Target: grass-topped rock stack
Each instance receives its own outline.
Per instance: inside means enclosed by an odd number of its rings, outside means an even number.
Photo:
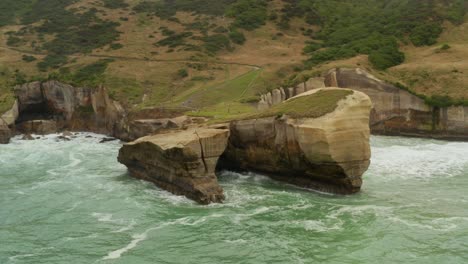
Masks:
[[[214,176],[215,169],[248,170],[261,172],[270,175],[274,178],[304,187],[332,193],[347,194],[358,192],[362,184],[361,176],[368,169],[370,156],[369,135],[369,115],[371,104],[369,97],[360,92],[344,89],[328,88],[310,91],[300,96],[293,98],[257,115],[245,116],[229,125],[220,125],[209,128],[201,127],[144,137],[123,146],[119,155],[119,161],[128,167],[132,175],[155,183],[160,187],[177,194],[182,194],[201,203],[220,202],[224,199],[223,193]]]
[[[363,93],[350,90],[334,88],[311,90],[299,96],[290,99],[263,112],[246,119],[232,122],[230,126],[231,134],[227,150],[222,158],[222,165],[231,169],[250,170],[268,174],[277,179],[301,186],[331,193],[350,194],[359,191],[362,183],[361,175],[368,169],[370,156],[369,135],[369,115],[371,107],[371,102],[368,96]]]

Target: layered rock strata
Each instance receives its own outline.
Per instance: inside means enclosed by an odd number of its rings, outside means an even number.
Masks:
[[[430,137],[445,139],[468,140],[468,107],[461,106],[441,107],[434,107],[426,104],[424,100],[406,91],[380,80],[369,73],[359,68],[353,69],[340,68],[330,70],[326,76],[325,81],[326,86],[348,88],[366,93],[371,98],[373,105],[370,120],[370,126],[373,133],[378,134],[407,136]]]
[[[0,144],[8,144],[10,141],[11,135],[11,131],[8,126],[6,122],[2,119],[0,119]]]
[[[229,130],[225,128],[216,129],[212,128],[200,128],[144,137],[130,143],[124,145],[119,152],[118,160],[127,166],[131,176],[153,182],[158,186],[175,194],[179,195],[183,195],[202,204],[207,204],[213,202],[220,202],[224,199],[223,190],[218,184],[215,172],[216,165],[221,154],[225,151],[229,135]]]
[[[304,187],[332,193],[347,194],[358,192],[362,184],[362,174],[367,170],[370,161],[369,128],[369,114],[371,107],[371,102],[368,96],[360,92],[355,92],[338,102],[335,110],[320,117],[310,117],[294,118],[286,115],[236,121],[230,124],[231,134],[228,147],[222,158],[221,167],[233,169],[251,170],[266,173],[274,178]],[[303,96],[312,96],[323,89],[303,93]],[[288,104],[288,100],[283,104]]]
[[[314,89],[323,88],[325,87],[324,81],[324,77],[317,77],[315,78],[311,78],[305,82],[301,83],[297,86],[285,88],[278,88],[260,96],[260,100],[257,105],[258,110],[265,110],[275,105],[282,103],[288,99]]]
[[[54,133],[66,129],[70,130],[95,132],[105,134],[116,135],[124,131],[124,120],[126,113],[119,103],[110,99],[105,88],[101,87],[97,88],[79,87],[75,87],[55,81],[49,81],[45,82],[34,82],[14,87],[15,95],[17,99],[11,109],[1,116],[4,124],[5,122],[9,129],[19,133],[30,133],[45,134]]]

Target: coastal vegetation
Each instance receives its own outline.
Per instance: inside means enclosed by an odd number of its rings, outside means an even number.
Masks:
[[[295,85],[300,76],[318,76],[332,67],[341,66],[362,67],[379,77],[400,84],[432,105],[466,105],[466,79],[464,72],[468,71],[468,66],[454,60],[466,54],[468,35],[464,26],[468,4],[466,0],[432,1],[368,0],[365,5],[353,0],[222,0],[218,1],[202,0],[97,0],[5,0],[0,2],[0,46],[3,52],[0,61],[11,73],[18,72],[22,78],[11,78],[16,81],[57,78],[78,85],[107,85],[118,100],[125,101],[131,98],[132,107],[139,109],[146,107],[182,107],[196,113],[212,113],[216,115],[229,115],[238,108],[240,112],[255,111],[251,105],[262,94],[280,86]],[[85,78],[76,76],[84,68],[105,65]],[[237,81],[246,78],[250,81]]]

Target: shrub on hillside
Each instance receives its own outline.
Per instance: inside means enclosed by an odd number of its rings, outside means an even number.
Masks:
[[[204,42],[204,46],[206,50],[210,53],[215,53],[224,49],[230,50],[231,48],[230,42],[229,38],[222,34],[214,34],[216,35],[212,35],[201,38]]]
[[[239,0],[231,5],[227,11],[226,15],[235,19],[232,26],[242,28],[248,30],[252,30],[257,28],[265,24],[268,16],[267,11],[267,2],[264,0]]]
[[[245,43],[246,39],[243,33],[235,30],[230,32],[229,33],[229,37],[232,42],[236,44],[243,45]]]
[[[37,60],[36,57],[27,55],[23,55],[22,58],[23,61],[27,62],[31,62]]]
[[[49,69],[57,69],[67,63],[67,57],[63,55],[58,55],[52,54],[54,55],[47,55],[42,61],[37,64],[37,66],[39,70],[44,72],[48,70]]]
[[[124,0],[103,0],[104,6],[107,8],[116,9],[121,8],[125,8],[129,6]]]

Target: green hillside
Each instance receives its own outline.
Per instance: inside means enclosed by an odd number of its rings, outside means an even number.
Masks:
[[[130,109],[137,110],[148,107],[163,107],[198,115],[222,116],[255,110],[250,103],[258,99],[258,95],[306,75],[317,74],[335,66],[363,67],[380,77],[393,82],[400,82],[413,91],[429,96],[436,95],[460,100],[468,98],[464,69],[468,71],[467,63],[454,60],[468,55],[466,15],[468,3],[464,0],[256,0],[1,0],[0,6],[0,111],[6,110],[13,100],[11,89],[14,85],[33,80],[57,79],[79,86],[96,86],[102,84],[109,88],[113,97],[121,101]]]

